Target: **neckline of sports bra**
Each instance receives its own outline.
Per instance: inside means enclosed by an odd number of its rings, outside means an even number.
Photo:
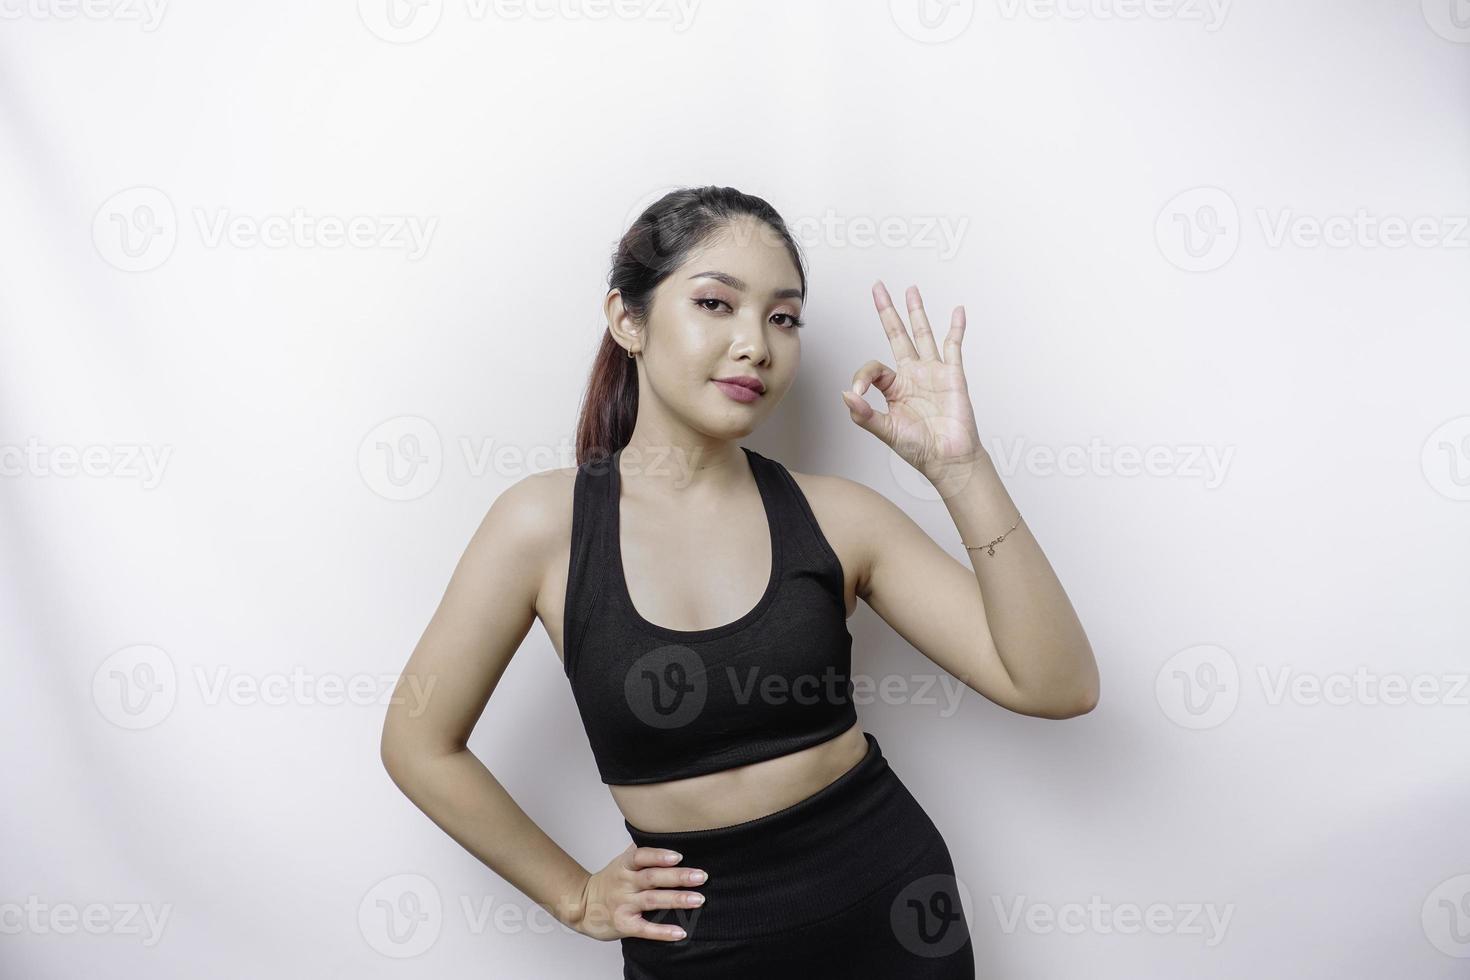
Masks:
[[[664,637],[688,641],[710,639],[729,634],[747,627],[763,613],[775,596],[780,578],[781,558],[780,540],[777,530],[777,515],[770,489],[750,450],[741,446],[756,482],[767,521],[770,541],[771,567],[765,591],[753,607],[734,621],[718,626],[695,630],[679,630],[653,623],[641,615],[634,605],[628,587],[622,557],[620,507],[621,487],[620,468],[621,448],[612,456],[610,470],[611,518],[610,529],[616,592],[628,615],[642,628]]]

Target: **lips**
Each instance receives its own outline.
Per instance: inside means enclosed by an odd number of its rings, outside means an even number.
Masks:
[[[757,393],[763,393],[765,386],[758,378],[747,376],[733,376],[729,377],[713,379],[718,383],[743,386]]]
[[[739,403],[750,404],[762,397],[761,391],[764,387],[758,379],[737,377],[732,378],[712,379],[712,383],[728,398]]]

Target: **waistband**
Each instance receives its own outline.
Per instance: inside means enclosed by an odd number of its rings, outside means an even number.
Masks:
[[[701,868],[710,874],[705,884],[684,887],[704,894],[707,902],[697,909],[658,909],[643,912],[648,921],[682,926],[690,940],[736,939],[779,932],[823,919],[859,902],[910,867],[914,858],[927,846],[930,824],[925,813],[890,767],[875,736],[864,731],[868,747],[863,759],[822,789],[783,809],[729,826],[689,831],[648,832],[623,821],[629,834],[637,845],[674,849],[683,855],[681,866]]]

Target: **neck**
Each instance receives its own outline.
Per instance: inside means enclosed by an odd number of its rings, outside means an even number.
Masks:
[[[640,432],[636,427],[627,444],[620,452],[619,476],[625,484],[632,481],[667,492],[696,488],[718,494],[751,480],[743,449],[734,440],[694,437],[671,439]]]

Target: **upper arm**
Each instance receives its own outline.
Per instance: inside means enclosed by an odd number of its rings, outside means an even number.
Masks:
[[[893,629],[920,652],[981,695],[1007,709],[1027,711],[1025,700],[1013,683],[997,651],[974,570],[942,549],[909,515],[883,495],[859,483],[839,478],[844,512],[854,527],[862,528],[857,546],[859,562],[858,595]]]
[[[530,475],[504,490],[492,503],[454,569],[441,600],[406,665],[387,712],[382,739],[382,758],[420,751],[443,753],[463,748],[493,690],[534,621],[539,588],[554,543],[567,533],[562,497],[569,508],[570,482],[558,471]]]

